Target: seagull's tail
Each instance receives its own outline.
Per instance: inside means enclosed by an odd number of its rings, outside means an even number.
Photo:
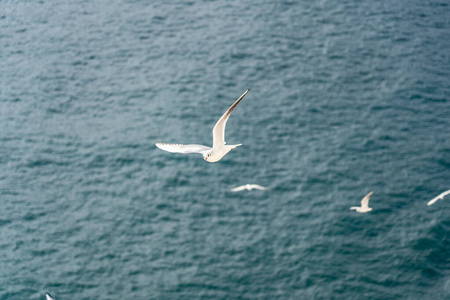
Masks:
[[[231,150],[232,150],[237,147],[243,145],[241,144],[237,144],[235,145],[226,145],[226,147],[230,149]]]

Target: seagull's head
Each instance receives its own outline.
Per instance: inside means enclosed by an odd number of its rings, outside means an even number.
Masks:
[[[203,155],[204,160],[210,163],[213,163],[219,161],[221,158],[221,156],[213,155],[211,152]]]

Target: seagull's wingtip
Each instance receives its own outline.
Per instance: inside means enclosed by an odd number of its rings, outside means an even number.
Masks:
[[[47,300],[54,300],[54,298],[48,293],[46,293],[46,296]]]

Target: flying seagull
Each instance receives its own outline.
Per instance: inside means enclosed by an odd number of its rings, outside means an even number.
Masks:
[[[47,293],[46,295],[46,299],[49,300],[53,300],[55,299],[51,297],[50,294]]]
[[[248,184],[244,185],[231,189],[231,191],[236,192],[244,190],[252,191],[250,190],[254,189],[265,190],[268,188],[255,184]]]
[[[428,202],[427,205],[429,206],[436,202],[437,200],[442,199],[447,195],[449,195],[450,194],[450,190],[448,190],[444,192],[439,195]]]
[[[225,139],[224,139],[226,123],[231,113],[243,98],[250,90],[249,88],[245,93],[240,96],[234,103],[222,116],[215,125],[212,132],[213,134],[213,144],[212,148],[207,146],[200,145],[194,144],[185,145],[181,144],[176,144],[156,143],[156,146],[162,150],[174,153],[197,153],[202,154],[204,159],[208,162],[217,162],[223,157],[230,151],[238,146],[240,146],[243,144],[231,145],[226,145]]]
[[[355,210],[360,213],[365,213],[373,210],[368,206],[369,200],[373,192],[371,192],[365,196],[361,201],[361,207],[356,207],[358,206],[352,207],[351,206],[350,210]]]

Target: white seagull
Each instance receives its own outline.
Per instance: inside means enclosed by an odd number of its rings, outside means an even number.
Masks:
[[[241,191],[247,189],[245,190],[251,191],[253,189],[266,190],[269,188],[265,187],[255,184],[247,184],[245,185],[244,185],[231,189],[231,191],[236,192]]]
[[[234,103],[222,116],[215,125],[212,132],[213,134],[213,144],[212,148],[207,146],[194,144],[185,145],[181,144],[176,144],[156,143],[156,146],[162,150],[174,153],[198,153],[203,155],[204,160],[211,162],[217,162],[223,157],[230,151],[238,146],[240,146],[243,144],[231,145],[226,145],[225,139],[224,139],[226,123],[231,113],[243,98],[250,90],[249,88],[245,93],[240,96]]]
[[[450,190],[447,190],[431,200],[427,203],[427,206],[429,206],[436,202],[437,200],[442,199],[447,195],[449,195],[450,194]]]
[[[47,292],[46,297],[46,299],[49,300],[54,300],[54,298],[52,298]]]
[[[373,192],[371,192],[365,196],[361,201],[361,207],[351,207],[350,210],[355,210],[360,213],[365,213],[373,210],[368,206],[369,200]]]

